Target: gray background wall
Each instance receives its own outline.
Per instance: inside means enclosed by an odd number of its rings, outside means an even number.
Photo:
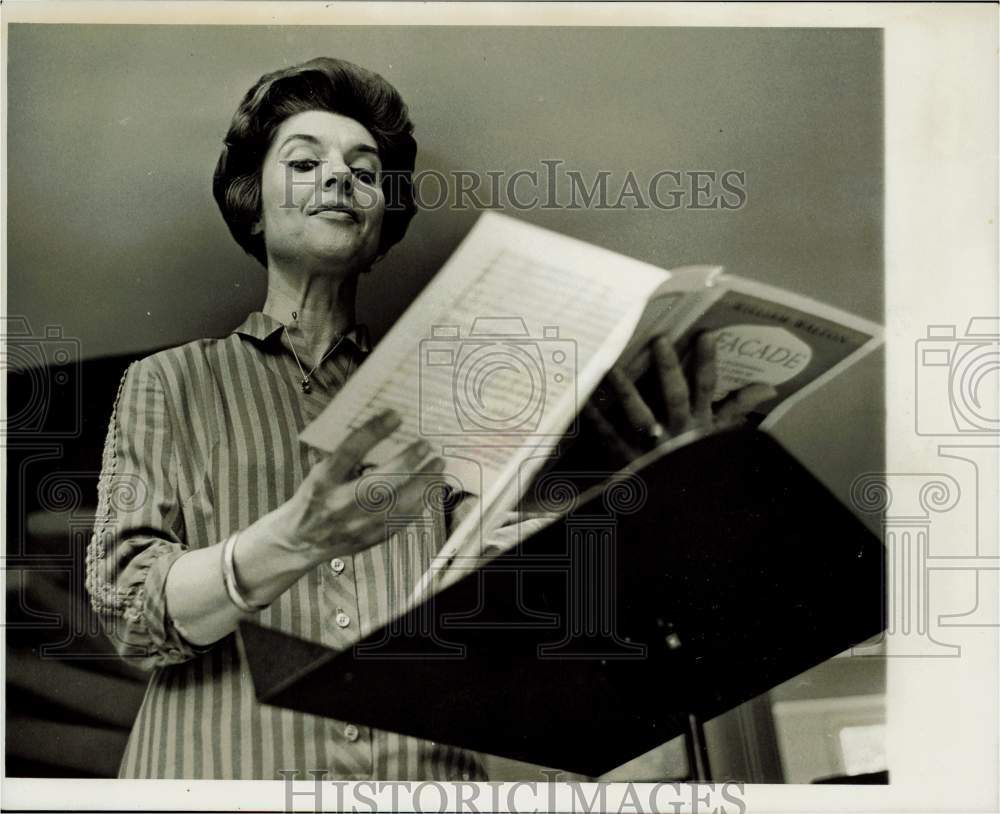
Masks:
[[[79,339],[83,357],[140,350],[227,332],[264,301],[264,273],[231,240],[211,197],[210,178],[222,136],[240,96],[262,72],[321,54],[337,55],[379,71],[397,86],[411,107],[420,146],[418,170],[541,170],[540,159],[560,159],[587,177],[610,170],[613,190],[630,169],[642,180],[661,170],[745,170],[749,201],[739,211],[527,211],[520,217],[666,267],[700,261],[725,264],[730,271],[797,290],[873,319],[882,320],[882,129],[881,38],[877,30],[200,27],[11,25],[8,54],[8,314],[26,314],[36,332],[50,324]],[[854,475],[881,462],[881,356],[787,417],[780,434],[842,497]],[[377,337],[398,316],[468,230],[477,213],[446,210],[419,213],[406,239],[362,286],[361,312]]]

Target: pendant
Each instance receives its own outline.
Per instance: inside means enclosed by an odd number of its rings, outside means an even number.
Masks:
[[[311,384],[308,377],[301,380],[301,388],[303,393],[307,394],[311,392]]]

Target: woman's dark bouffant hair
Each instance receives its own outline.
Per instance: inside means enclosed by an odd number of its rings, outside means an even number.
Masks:
[[[394,87],[377,74],[346,61],[324,56],[262,76],[243,98],[228,130],[213,178],[214,197],[231,232],[240,246],[266,267],[267,259],[263,235],[251,232],[260,215],[261,171],[263,160],[281,123],[295,114],[318,109],[350,117],[362,124],[374,137],[382,164],[382,184],[386,199],[386,210],[380,237],[379,253],[383,254],[403,237],[416,209],[412,185],[416,146],[406,105]]]

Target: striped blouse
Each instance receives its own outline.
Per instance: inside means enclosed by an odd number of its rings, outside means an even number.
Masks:
[[[320,454],[298,442],[297,434],[321,412],[368,350],[363,332],[357,330],[313,373],[311,393],[302,393],[299,370],[280,322],[257,311],[227,338],[196,341],[155,354],[131,365],[122,378],[106,438],[94,533],[87,555],[87,587],[93,605],[120,654],[153,671],[120,768],[121,778],[280,779],[279,771],[327,771],[326,779],[486,779],[482,764],[473,753],[347,722],[330,720],[258,703],[233,634],[208,647],[193,647],[172,624],[165,602],[165,581],[170,566],[184,551],[218,543],[290,498]],[[403,604],[445,537],[440,513],[391,535],[386,542],[357,555],[335,559],[305,575],[257,617],[261,624],[335,648],[346,648],[384,623]]]

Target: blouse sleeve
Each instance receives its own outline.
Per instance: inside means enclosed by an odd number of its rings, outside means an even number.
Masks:
[[[186,642],[171,622],[165,602],[166,577],[171,566],[187,549],[175,478],[175,455],[166,395],[154,361],[147,359],[129,365],[120,383],[105,442],[94,531],[87,553],[86,588],[104,629],[119,654],[146,669],[186,661],[204,650]]]

